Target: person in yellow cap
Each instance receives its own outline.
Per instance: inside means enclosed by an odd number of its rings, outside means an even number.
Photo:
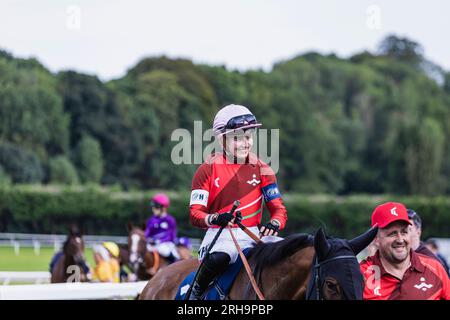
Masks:
[[[110,242],[105,242],[101,245],[93,245],[94,258],[96,265],[93,271],[93,281],[104,282],[119,282],[119,272],[120,268],[118,260],[119,254],[119,248],[116,243]]]

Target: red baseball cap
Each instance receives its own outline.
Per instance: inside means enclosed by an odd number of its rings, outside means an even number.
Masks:
[[[380,228],[383,228],[395,221],[399,221],[399,220],[407,222],[408,224],[412,224],[411,223],[408,218],[407,209],[403,204],[394,202],[387,202],[376,207],[372,214],[372,227],[377,226]]]

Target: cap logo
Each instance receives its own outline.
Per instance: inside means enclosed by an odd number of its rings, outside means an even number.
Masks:
[[[391,210],[391,214],[395,216],[399,216],[398,215],[396,211],[397,208],[395,207],[394,206]]]

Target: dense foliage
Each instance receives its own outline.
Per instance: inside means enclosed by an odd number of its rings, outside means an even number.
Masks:
[[[277,63],[270,72],[252,70],[244,72],[231,71],[219,66],[197,65],[187,60],[175,60],[162,57],[144,59],[128,71],[124,77],[104,83],[94,76],[68,71],[53,74],[34,59],[18,59],[0,50],[0,184],[29,183],[97,183],[105,185],[119,185],[127,190],[157,188],[188,191],[196,165],[176,165],[169,160],[175,142],[170,139],[173,129],[183,128],[192,132],[194,120],[203,121],[203,129],[209,128],[216,110],[227,102],[249,105],[265,128],[280,128],[280,169],[278,177],[282,190],[290,192],[343,194],[358,193],[380,193],[442,195],[450,192],[450,74],[426,60],[420,44],[390,35],[380,45],[378,52],[357,54],[347,59],[313,53],[302,54],[290,60]]]

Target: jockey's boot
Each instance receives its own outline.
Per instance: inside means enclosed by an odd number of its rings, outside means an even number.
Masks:
[[[216,277],[220,275],[225,271],[229,264],[230,260],[230,256],[223,252],[213,252],[207,256],[202,264],[199,269],[196,281],[192,284],[192,290],[190,295],[189,300],[203,300],[205,292],[209,285],[214,281]]]
[[[175,263],[173,262],[177,261],[177,259],[172,252],[171,254],[170,252],[169,256],[165,257],[169,263],[170,264]]]

